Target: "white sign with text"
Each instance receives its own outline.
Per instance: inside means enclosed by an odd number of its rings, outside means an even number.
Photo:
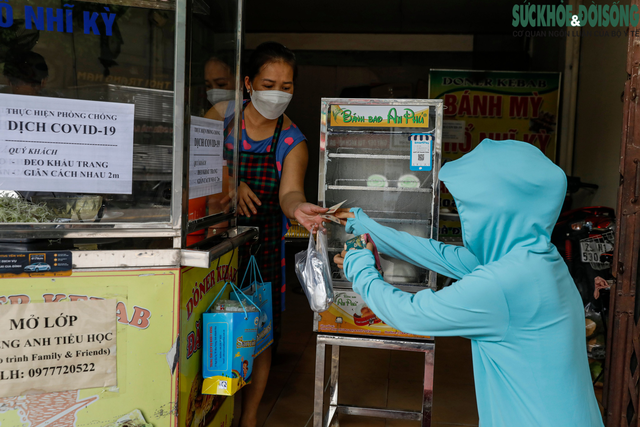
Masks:
[[[465,121],[461,120],[443,120],[443,132],[442,141],[445,142],[465,144]]]
[[[0,190],[113,194],[132,194],[134,118],[134,104],[90,101],[32,96],[0,94]]]
[[[46,303],[10,304],[0,306],[0,384],[0,397],[18,396],[28,394],[54,392],[87,388],[115,386],[117,381],[116,368],[116,300],[92,300],[68,302]]]
[[[224,123],[221,121],[192,116],[191,119],[190,138],[189,197],[191,199],[222,193],[223,152]]]

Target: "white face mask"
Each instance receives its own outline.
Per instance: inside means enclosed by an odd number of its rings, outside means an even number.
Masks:
[[[215,88],[209,90],[206,92],[208,101],[213,105],[223,101],[226,101],[235,99],[235,90],[219,89]]]
[[[258,112],[267,119],[272,120],[279,118],[283,114],[291,100],[293,95],[288,93],[277,90],[260,90],[262,91],[252,90],[251,97],[251,101]]]

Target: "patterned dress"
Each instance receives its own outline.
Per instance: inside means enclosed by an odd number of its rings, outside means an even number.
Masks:
[[[253,245],[253,250],[260,246],[256,257],[264,282],[271,282],[272,290],[274,340],[277,342],[281,333],[281,313],[285,307],[285,292],[286,288],[285,267],[284,236],[290,225],[289,221],[283,213],[279,204],[279,190],[282,167],[287,156],[296,145],[307,139],[293,122],[287,129],[282,129],[283,115],[279,119],[273,136],[260,141],[255,141],[248,137],[245,127],[243,113],[242,126],[242,140],[240,144],[240,163],[238,168],[239,180],[245,182],[261,201],[261,206],[256,205],[257,215],[252,214],[250,218],[238,216],[238,225],[257,226],[260,230],[259,241]],[[250,246],[240,247],[240,265],[239,276],[243,276],[250,254]],[[225,121],[225,128],[229,129],[229,124],[233,122],[233,103],[229,103]],[[227,130],[225,144],[227,149],[233,149],[234,132]],[[246,100],[242,110],[249,104]]]

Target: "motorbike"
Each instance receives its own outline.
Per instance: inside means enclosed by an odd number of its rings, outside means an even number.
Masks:
[[[594,384],[602,378],[601,361],[605,355],[605,347],[609,302],[609,289],[613,282],[611,267],[615,242],[615,227],[616,223],[615,212],[613,208],[602,206],[589,206],[590,201],[598,186],[594,184],[582,183],[579,177],[568,177],[568,188],[564,206],[552,234],[552,241],[565,262],[580,294],[585,310],[588,355],[597,362],[592,364],[592,368],[597,368],[598,372],[594,374]]]
[[[582,298],[585,307],[589,304],[599,311],[606,311],[609,302],[603,299],[605,290],[601,281],[595,281],[599,277],[607,281],[612,281],[611,265],[615,240],[615,212],[613,208],[602,206],[591,206],[571,208],[576,205],[575,194],[586,189],[593,194],[598,187],[594,184],[582,183],[579,178],[570,177],[566,200],[561,213],[552,233],[552,240],[566,263],[570,273],[574,280]]]

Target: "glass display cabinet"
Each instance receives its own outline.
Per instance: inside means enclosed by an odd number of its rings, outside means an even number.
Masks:
[[[88,244],[110,249],[174,249],[209,250],[227,237],[241,235],[235,227],[235,180],[229,167],[237,154],[236,122],[242,95],[239,70],[241,46],[241,6],[238,1],[186,0],[181,11],[175,1],[123,0],[57,2],[53,0],[15,1],[3,9],[0,30],[0,62],[3,72],[0,78],[0,163],[0,245],[31,247],[49,241],[48,247],[86,248]],[[190,253],[186,260],[198,258]]]
[[[441,150],[442,101],[436,100],[322,99],[319,201],[327,207],[346,200],[342,207],[360,207],[373,219],[381,224],[422,237],[437,239],[438,223],[439,185],[438,176]],[[382,255],[381,261],[386,281],[395,285],[419,289],[426,287],[435,287],[436,273]],[[346,234],[343,227],[332,223],[328,225],[330,257],[342,250],[345,241],[353,236]],[[334,266],[333,276],[335,287],[350,288],[341,271]]]
[[[438,230],[439,184],[438,175],[441,159],[443,100],[323,99],[321,120],[319,200],[326,208],[345,201],[342,207],[359,207],[380,224],[421,237],[436,239]],[[419,421],[421,426],[430,426],[433,389],[433,368],[435,344],[432,337],[414,335],[395,329],[379,318],[353,289],[337,266],[333,265],[334,303],[325,311],[314,315],[314,330],[318,333],[316,347],[314,427],[331,425],[339,414]],[[421,352],[424,356],[424,375],[421,411],[410,411],[338,404],[340,348],[345,346]],[[405,291],[414,293],[427,288],[436,288],[437,273],[380,254],[384,281]],[[352,238],[340,224],[327,223],[330,258],[342,251],[346,240]],[[328,385],[324,384],[327,346],[331,346],[331,359]],[[329,387],[328,405],[325,407],[324,392]]]
[[[237,280],[238,258],[236,248],[257,238],[257,229],[236,227],[236,179],[238,118],[242,97],[239,63],[242,49],[242,2],[238,0],[10,0],[0,4],[0,316],[44,316],[55,302],[56,313],[73,311],[81,326],[98,322],[111,328],[95,360],[79,360],[90,352],[70,347],[79,343],[51,339],[50,354],[65,354],[65,358],[41,363],[23,347],[7,368],[14,373],[13,385],[0,390],[0,425],[55,425],[61,427],[88,425],[152,425],[156,427],[215,425],[232,425],[233,399],[202,394],[201,317],[225,282]],[[74,333],[95,345],[96,330]],[[0,347],[0,359],[6,360],[5,352],[18,350]],[[0,328],[4,337],[11,333],[8,328]]]

